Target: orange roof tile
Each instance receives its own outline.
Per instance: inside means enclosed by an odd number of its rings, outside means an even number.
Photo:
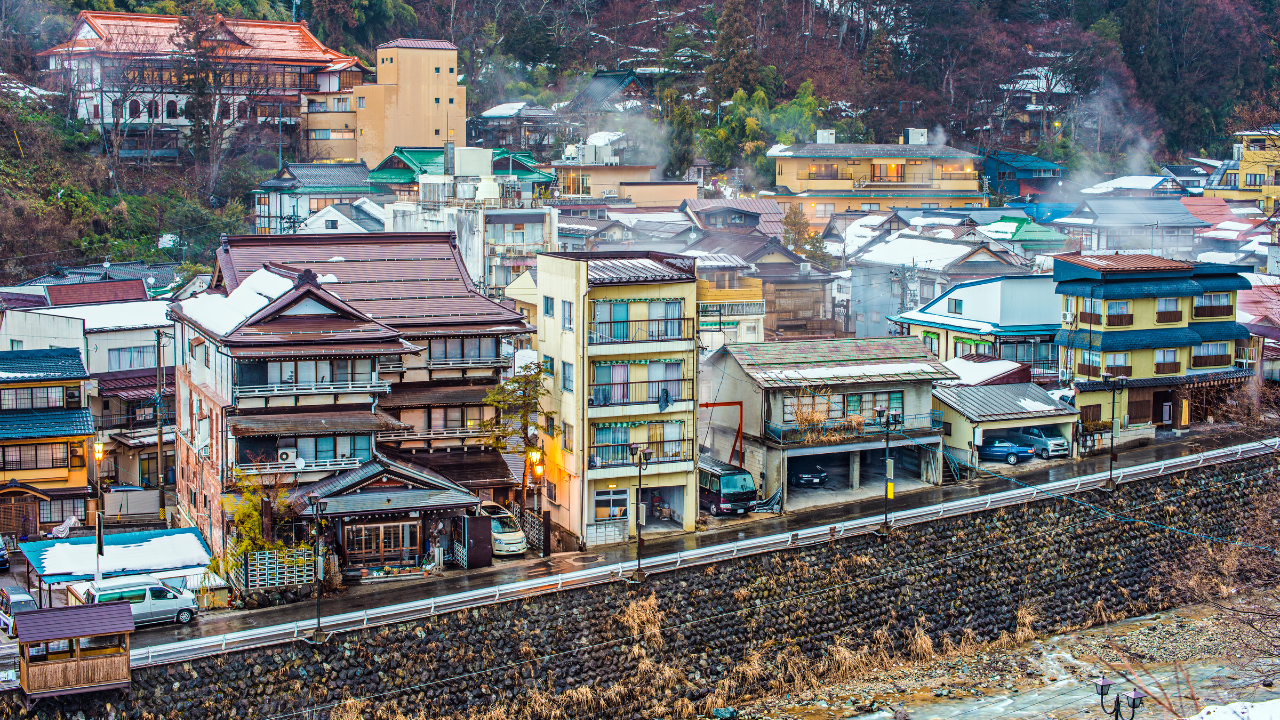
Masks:
[[[1118,254],[1094,255],[1059,254],[1054,256],[1055,261],[1067,262],[1103,272],[1182,270],[1188,270],[1195,266],[1189,263],[1147,254]]]

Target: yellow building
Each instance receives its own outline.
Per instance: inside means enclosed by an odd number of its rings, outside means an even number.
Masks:
[[[907,144],[839,144],[832,142],[803,143],[788,146],[776,145],[766,155],[775,161],[775,190],[772,196],[785,211],[794,203],[800,203],[814,228],[825,226],[835,212],[889,210],[895,208],[961,208],[986,207],[987,201],[977,166],[978,156],[949,146],[925,144],[922,131],[909,131]]]
[[[466,88],[458,83],[457,47],[446,41],[401,38],[381,45],[377,49],[376,82],[365,85],[360,72],[335,73],[335,80],[313,91],[303,93],[301,110],[304,132],[304,152],[314,162],[365,162],[372,166],[390,155],[397,146],[442,147],[446,141],[465,142]]]
[[[1234,159],[1223,161],[1206,183],[1204,193],[1205,197],[1218,197],[1230,200],[1248,200],[1257,202],[1260,209],[1266,212],[1274,211],[1280,198],[1280,126],[1274,125],[1254,131],[1243,131],[1235,133],[1236,147]]]
[[[744,276],[740,273],[751,271],[752,265],[738,256],[723,254],[705,254],[697,257],[697,293],[699,328],[699,338],[705,353],[711,353],[728,343],[751,343],[764,341],[765,302],[763,280]]]
[[[504,296],[524,318],[529,325],[538,327],[537,312],[539,300],[537,282],[537,271],[536,267],[523,272],[514,279],[504,289]],[[534,335],[513,337],[512,341],[516,350],[526,349],[536,351],[538,347],[536,334]]]
[[[691,257],[655,252],[542,253],[538,257],[538,354],[552,392],[543,404],[551,419],[544,423],[542,441],[548,459],[544,495],[552,520],[576,534],[588,547],[623,542],[636,531],[639,513],[642,533],[692,531],[698,514],[696,414],[698,345],[693,311],[697,302],[695,262]],[[642,481],[633,452],[652,453]]]
[[[1063,376],[1072,377],[1082,423],[1119,421],[1122,426],[1148,423],[1182,429],[1213,414],[1213,394],[1196,390],[1237,386],[1255,373],[1236,364],[1237,343],[1249,341],[1250,331],[1235,321],[1237,291],[1251,286],[1239,273],[1246,268],[1227,265],[1185,262],[1148,255],[1055,255],[1054,272],[1057,294],[1062,296],[1062,326],[1056,337]],[[1125,377],[1124,385],[1107,379]]]
[[[82,522],[96,509],[89,481],[89,464],[93,455],[94,422],[85,400],[86,384],[89,378],[77,348],[0,352],[0,452],[3,456],[3,482],[0,486],[0,533],[23,537],[51,529],[71,516]]]

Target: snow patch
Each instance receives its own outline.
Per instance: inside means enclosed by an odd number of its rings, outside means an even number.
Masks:
[[[1028,411],[1033,412],[1054,411],[1060,409],[1038,401],[1026,398],[1022,398],[1017,401],[1019,405]]]
[[[988,362],[974,362],[959,358],[954,358],[942,364],[960,377],[956,380],[941,380],[936,382],[941,385],[969,386],[977,385],[1009,372],[1016,370],[1020,366],[1017,362],[1005,360],[996,360]]]
[[[79,306],[64,306],[34,309],[30,312],[46,315],[83,319],[85,332],[116,329],[164,327],[173,324],[165,315],[170,303],[164,300],[138,301]]]
[[[514,102],[512,103],[506,103],[495,106],[481,113],[481,117],[510,117],[515,115],[528,104],[524,102]]]
[[[1250,224],[1233,221],[1224,221],[1217,224],[1216,228],[1222,230],[1228,230],[1243,231],[1251,229],[1254,226]]]
[[[224,336],[293,287],[293,281],[261,268],[254,272],[229,295],[205,294],[182,301],[179,305],[183,313],[209,331]]]
[[[1207,706],[1188,720],[1280,720],[1280,698],[1259,703],[1243,702],[1232,703],[1224,706]]]
[[[103,573],[144,573],[151,570],[164,570],[208,565],[211,559],[198,536],[191,533],[182,533],[153,538],[139,543],[124,545],[106,545],[99,563]],[[95,566],[95,543],[69,544],[59,543],[45,549],[41,554],[46,575],[77,575],[92,574]]]
[[[931,226],[946,225],[948,226],[960,224],[962,218],[944,217],[916,217],[908,220],[908,224],[914,226]]]

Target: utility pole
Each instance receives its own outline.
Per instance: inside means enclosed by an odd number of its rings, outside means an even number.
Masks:
[[[163,395],[164,391],[164,380],[163,376],[164,366],[162,359],[162,339],[173,337],[157,328],[155,332],[155,346],[157,374],[156,391],[156,424],[157,434],[156,443],[157,465],[157,485],[159,493],[159,510],[160,518],[167,521],[165,517],[166,506],[165,502],[163,434],[165,416]]]

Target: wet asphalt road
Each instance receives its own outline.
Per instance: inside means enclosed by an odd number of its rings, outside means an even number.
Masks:
[[[354,586],[321,601],[321,615],[339,614],[551,576],[587,568],[635,560],[636,546],[632,543],[581,553],[561,553],[548,558],[495,559],[495,567],[451,576]],[[660,555],[882,514],[884,499],[879,497],[777,516],[762,516],[759,520],[697,534],[687,533],[645,541],[644,556]],[[173,624],[140,628],[132,637],[132,647],[145,647],[298,621],[314,621],[317,609],[313,601],[250,611],[218,611],[185,626]],[[1212,428],[1193,432],[1179,439],[1158,438],[1158,444],[1119,453],[1116,469],[1176,458],[1258,439],[1251,435]],[[889,502],[890,513],[1022,487],[1003,478],[986,477],[966,484],[922,489],[902,494]],[[1104,454],[1073,463],[1020,474],[1018,480],[1026,484],[1037,485],[1108,470],[1108,456]]]

